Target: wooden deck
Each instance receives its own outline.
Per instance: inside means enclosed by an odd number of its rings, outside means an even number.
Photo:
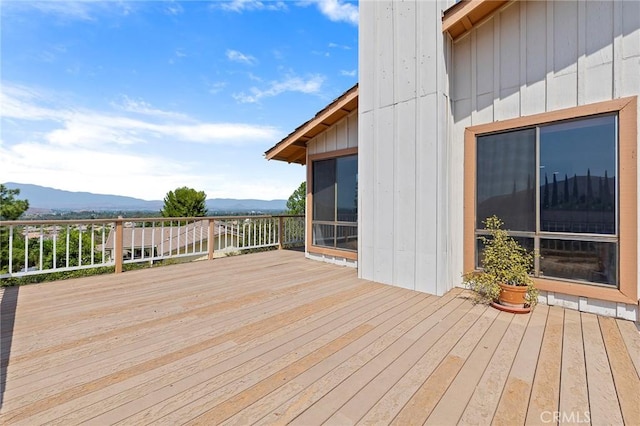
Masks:
[[[8,289],[2,294],[2,363],[0,424],[50,425],[97,424],[295,424],[304,425],[327,424],[549,424],[558,422],[640,425],[640,336],[635,323],[539,305],[531,315],[513,315],[472,303],[465,292],[457,290],[438,297],[360,280],[355,270],[308,260],[299,252],[275,251],[263,253]]]

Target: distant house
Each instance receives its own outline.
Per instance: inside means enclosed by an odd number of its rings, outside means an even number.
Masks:
[[[630,1],[412,1],[360,2],[359,47],[359,86],[354,86],[265,153],[267,158],[302,164],[307,166],[307,257],[358,267],[359,277],[440,296],[461,283],[461,274],[476,267],[482,248],[477,237],[483,234],[482,220],[493,213],[504,219],[506,228],[526,246],[538,249],[542,257],[536,261],[534,277],[544,303],[638,321],[639,272],[638,267],[638,96],[640,92],[640,2]]]
[[[123,231],[123,256],[124,260],[135,259],[147,259],[178,254],[187,254],[196,252],[206,252],[208,248],[208,220],[202,220],[181,226],[129,227],[125,227]],[[241,239],[236,227],[229,226],[224,224],[216,224],[214,231],[214,250],[223,253],[236,250]],[[115,242],[115,230],[111,229],[104,247],[107,258],[111,260],[113,258]]]

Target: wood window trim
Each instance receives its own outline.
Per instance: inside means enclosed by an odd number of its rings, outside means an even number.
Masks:
[[[638,105],[637,96],[624,98],[506,120],[473,126],[465,128],[464,147],[464,236],[463,263],[465,272],[475,268],[475,225],[476,136],[481,134],[546,124],[569,119],[584,118],[597,114],[618,113],[619,146],[618,150],[619,172],[619,289],[614,289],[568,282],[546,278],[534,278],[535,284],[540,290],[634,305],[638,303],[638,255],[637,240],[638,236],[637,215],[638,194],[637,189],[637,158],[638,132],[637,123]]]
[[[317,246],[312,244],[313,238],[312,217],[313,219],[313,175],[312,170],[314,161],[336,158],[358,154],[358,148],[356,147],[310,155],[307,156],[307,185],[306,204],[308,207],[306,217],[306,234],[307,236],[305,245],[307,253],[333,256],[357,261],[358,257],[358,252],[330,248],[322,246]]]

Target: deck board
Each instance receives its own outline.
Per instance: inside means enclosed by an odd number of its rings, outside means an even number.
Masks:
[[[599,321],[616,388],[622,416],[625,424],[640,424],[640,376],[633,374],[635,368],[618,327],[617,321],[613,318],[599,317]]]
[[[492,421],[508,376],[530,317],[529,315],[510,315],[510,323],[485,369],[479,369],[482,375],[471,396],[460,419],[461,424],[474,424],[488,425]]]
[[[537,364],[525,422],[527,424],[539,424],[544,423],[545,419],[541,417],[541,413],[552,413],[559,412],[559,407],[562,360],[564,321],[564,309],[550,306]]]
[[[573,413],[573,417],[569,416],[560,419],[560,424],[574,423],[578,415],[582,418],[586,420],[584,413],[589,412],[588,392],[584,348],[583,333],[581,323],[581,316],[580,312],[567,310],[564,316],[564,330],[562,347],[561,372],[559,411],[562,413]]]
[[[585,356],[585,362],[588,386],[590,408],[589,412],[592,424],[623,424],[622,416],[614,382],[604,342],[600,330],[597,315],[582,313],[582,321]]]
[[[501,311],[497,316],[491,327],[484,335],[469,356],[465,357],[465,363],[440,400],[427,420],[428,424],[438,425],[459,423],[464,412],[484,372],[513,319],[513,315]]]
[[[502,391],[491,423],[498,425],[507,425],[524,424],[529,406],[529,401],[542,341],[549,308],[545,306],[537,306],[532,313],[523,336],[518,343],[518,349],[511,363],[507,361],[502,367],[510,369],[503,388],[498,388],[494,391]]]
[[[0,352],[2,356],[0,423],[32,425],[117,424],[301,424],[503,424],[542,423],[543,412],[551,409],[567,416],[588,413],[593,424],[640,424],[640,335],[635,323],[539,305],[531,315],[513,315],[472,303],[467,292],[457,289],[440,298],[358,279],[355,270],[305,259],[301,252],[273,251],[15,288],[2,289]]]

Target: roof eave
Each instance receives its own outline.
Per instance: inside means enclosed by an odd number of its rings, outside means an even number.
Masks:
[[[265,152],[265,157],[269,160],[276,160],[305,165],[306,161],[306,145],[308,141],[333,125],[356,110],[358,105],[358,85],[356,84],[320,111],[311,119],[300,126],[270,149]]]
[[[448,33],[454,41],[455,40],[467,34],[473,27],[478,25],[490,17],[497,11],[513,0],[462,0],[445,11],[442,20],[442,31]]]

